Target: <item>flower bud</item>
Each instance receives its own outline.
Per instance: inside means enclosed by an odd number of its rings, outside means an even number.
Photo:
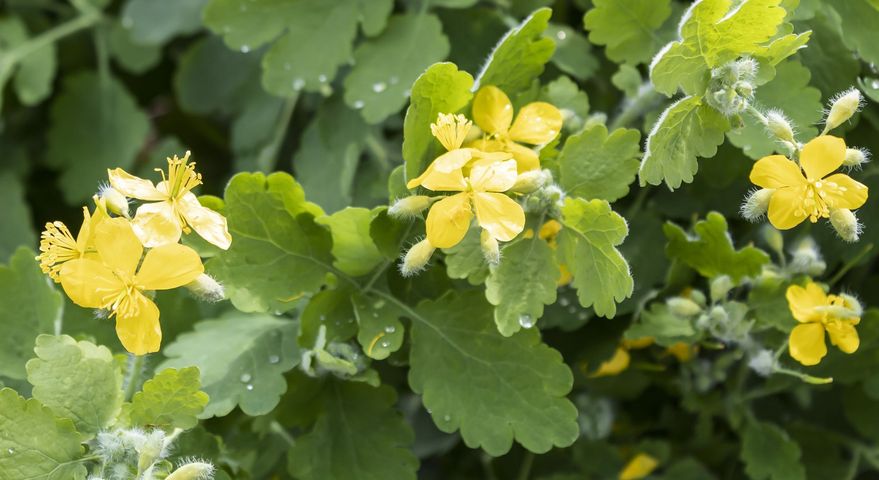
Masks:
[[[740,208],[740,212],[743,217],[750,221],[757,221],[767,212],[770,200],[775,190],[773,189],[763,188],[752,192],[745,200]]]
[[[855,317],[860,318],[863,314],[863,307],[856,297],[852,295],[844,293],[839,293],[837,296],[843,300],[844,307],[850,312],[849,317]]]
[[[686,317],[693,316],[700,313],[702,311],[702,307],[692,300],[681,297],[673,297],[665,300],[670,312],[676,315]]]
[[[863,164],[869,161],[869,151],[862,148],[847,148],[843,165],[849,168],[861,168]]]
[[[486,230],[483,229],[480,236],[480,241],[483,254],[485,259],[489,264],[494,265],[498,264],[500,260],[500,254],[498,241]]]
[[[103,200],[108,210],[113,213],[129,219],[129,205],[126,197],[113,187],[105,184],[100,187],[98,193],[98,197]]]
[[[401,274],[405,277],[409,277],[423,270],[429,261],[435,250],[428,240],[424,239],[411,247],[405,255],[400,268]]]
[[[854,242],[858,240],[862,228],[855,215],[851,210],[839,208],[840,209],[831,209],[830,216],[830,221],[837,234],[844,240],[850,242]]]
[[[548,170],[531,170],[520,174],[519,174],[514,185],[510,190],[511,192],[527,194],[535,191],[545,186],[553,178]]]
[[[860,91],[854,88],[850,89],[838,94],[833,101],[829,112],[825,121],[825,127],[822,133],[823,135],[850,119],[862,106],[862,97]]]
[[[776,360],[772,352],[766,349],[762,349],[751,357],[747,365],[759,375],[764,377],[768,377],[774,372],[776,364]]]
[[[209,302],[217,302],[225,299],[224,287],[209,275],[203,273],[193,281],[185,285],[185,287],[202,300]]]
[[[792,252],[792,260],[789,266],[790,270],[795,273],[801,273],[813,276],[819,276],[826,270],[826,262],[824,261],[816,243],[811,237],[806,237],[798,243],[798,244]]]
[[[770,110],[766,115],[767,122],[766,127],[770,134],[771,134],[781,141],[791,143],[795,143],[794,134],[793,129],[789,121],[781,111],[777,110]]]
[[[418,215],[431,204],[431,198],[424,195],[414,195],[397,200],[387,211],[389,216],[397,218],[410,218]]]
[[[209,480],[213,478],[214,470],[214,466],[209,463],[198,461],[194,461],[181,466],[168,476],[165,480]]]
[[[770,248],[777,252],[782,252],[784,245],[784,238],[780,231],[770,224],[765,224],[761,229],[761,236]]]
[[[701,307],[706,307],[706,298],[702,291],[693,289],[689,289],[686,294],[686,298],[688,298],[694,302]]]
[[[734,286],[731,278],[726,275],[720,275],[711,280],[710,287],[710,294],[713,302],[718,302],[726,299],[729,292]]]
[[[746,81],[751,81],[756,78],[759,68],[759,63],[754,59],[750,57],[746,57],[738,60],[734,63],[734,69],[738,79]]]

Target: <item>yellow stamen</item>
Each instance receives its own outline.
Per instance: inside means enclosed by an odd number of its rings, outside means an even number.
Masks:
[[[472,126],[472,122],[463,115],[446,114],[440,113],[436,123],[431,124],[431,132],[449,152],[450,151],[460,148],[467,136]]]
[[[59,281],[59,273],[62,263],[73,259],[80,258],[83,252],[78,251],[77,243],[66,225],[59,221],[45,224],[45,230],[42,232],[39,250],[41,254],[35,258],[40,261],[41,270],[46,273],[55,281]]]
[[[176,155],[172,158],[168,158],[168,173],[167,178],[161,169],[155,169],[161,174],[167,188],[167,194],[170,200],[179,198],[190,191],[197,186],[202,184],[202,179],[201,174],[195,172],[195,162],[189,163],[190,152],[188,150],[182,158],[178,158]]]

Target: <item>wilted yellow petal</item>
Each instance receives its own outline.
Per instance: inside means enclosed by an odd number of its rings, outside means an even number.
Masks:
[[[776,189],[784,187],[804,185],[806,181],[798,165],[794,162],[781,155],[772,155],[760,159],[753,166],[749,177],[751,182],[760,187]]]
[[[842,351],[849,354],[854,353],[859,348],[859,336],[852,322],[845,320],[832,320],[825,323],[825,328],[830,338],[832,344],[836,346]]]
[[[823,187],[821,191],[827,195],[825,199],[830,207],[836,208],[855,209],[860,207],[866,202],[868,195],[868,187],[854,180],[847,175],[843,174],[834,174],[821,181]]]
[[[155,202],[141,205],[138,209],[135,217],[132,221],[133,229],[145,247],[151,248],[178,242],[182,233],[182,226],[171,202]]]
[[[509,133],[510,138],[515,141],[535,145],[545,144],[553,140],[559,133],[562,127],[563,121],[562,115],[558,108],[546,102],[533,102],[523,107],[518,113]]]
[[[426,220],[427,237],[431,245],[437,248],[450,248],[461,241],[469,228],[473,217],[470,202],[470,194],[460,193],[443,199],[437,202],[431,207]]]
[[[118,338],[126,350],[136,355],[143,355],[159,351],[161,343],[162,335],[159,319],[159,309],[153,302],[138,292],[135,300],[137,304],[137,313],[129,316],[117,315],[116,322],[116,330]]]
[[[515,183],[518,175],[517,170],[517,165],[514,160],[510,160],[499,162],[494,162],[487,160],[483,160],[473,165],[469,175],[473,191],[502,192],[509,190]]]
[[[513,117],[513,106],[506,94],[498,88],[492,85],[488,85],[481,88],[474,97],[472,110],[473,118],[480,129],[490,134],[504,134],[509,130]]]
[[[629,461],[620,473],[619,480],[638,480],[644,478],[656,469],[659,464],[658,460],[646,453],[639,453]]]
[[[200,257],[192,248],[179,244],[167,244],[149,250],[145,256],[142,264],[135,278],[135,282],[138,287],[147,290],[164,290],[182,286],[195,280],[204,270]]]
[[[226,218],[221,214],[201,205],[197,198],[194,194],[188,192],[178,200],[177,205],[179,211],[185,219],[188,225],[192,227],[200,236],[210,243],[220,248],[225,250],[230,247],[232,239],[229,233]]]
[[[819,323],[805,323],[796,326],[791,332],[789,340],[789,352],[792,357],[804,365],[809,366],[818,364],[827,352],[824,336],[825,328]]]
[[[808,216],[802,205],[805,187],[786,187],[777,190],[771,195],[768,212],[768,218],[771,224],[776,228],[780,230],[786,230],[795,227],[804,221]]]
[[[524,228],[525,222],[525,216],[522,207],[516,202],[504,194],[487,192],[474,192],[473,197],[473,203],[475,207],[478,224],[487,231],[494,238],[500,241],[509,241],[516,237]]]
[[[809,180],[819,180],[839,168],[842,164],[845,158],[846,145],[842,139],[834,136],[824,135],[816,138],[808,142],[803,148],[800,154],[800,162]]]
[[[603,362],[595,372],[589,376],[592,378],[617,375],[626,369],[627,369],[630,363],[630,355],[627,350],[618,346],[613,355],[610,359]]]
[[[108,174],[110,185],[125,196],[148,201],[158,201],[166,199],[166,195],[156,189],[152,182],[132,175],[119,168],[112,170],[108,169]]]
[[[817,283],[810,282],[804,287],[793,285],[789,286],[786,292],[786,296],[791,312],[795,319],[801,322],[813,322],[820,321],[822,316],[821,312],[814,309],[817,307],[822,307],[828,305],[828,299],[826,294]]]
[[[106,308],[121,293],[125,291],[126,286],[109,268],[99,261],[92,259],[83,258],[69,261],[63,264],[60,271],[61,284],[66,294],[75,304],[87,308]]]
[[[143,251],[143,246],[135,234],[129,221],[123,218],[110,218],[96,227],[94,241],[97,251],[103,263],[116,273],[129,277],[133,276],[140,261]]]

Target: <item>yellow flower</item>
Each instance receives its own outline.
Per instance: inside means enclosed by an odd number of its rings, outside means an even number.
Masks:
[[[519,144],[542,145],[553,140],[559,133],[563,123],[563,116],[557,107],[545,102],[532,102],[522,107],[513,122],[513,105],[505,93],[493,85],[488,85],[480,89],[475,96],[472,109],[474,120],[483,132],[488,133],[488,138],[472,142],[471,146],[487,152],[509,152],[517,162],[519,173],[540,168],[538,155],[532,149]]]
[[[126,196],[154,203],[146,203],[140,206],[132,223],[134,230],[145,246],[150,248],[178,242],[182,232],[190,233],[190,227],[206,240],[222,249],[228,249],[231,243],[231,239],[225,217],[201,205],[191,190],[201,184],[201,175],[195,172],[195,164],[187,162],[191,153],[187,151],[183,158],[168,158],[168,176],[158,169],[162,173],[163,181],[154,186],[152,182],[131,175],[120,168],[107,171],[111,186]]]
[[[158,307],[143,293],[146,291],[172,289],[189,283],[202,274],[204,269],[198,254],[190,248],[179,244],[168,244],[151,249],[143,257],[143,248],[128,220],[113,217],[102,222],[95,229],[94,244],[97,254],[96,258],[80,258],[69,260],[62,265],[60,275],[62,287],[73,302],[85,308],[108,309],[116,318],[116,332],[124,347],[129,351],[138,355],[158,351],[161,341]]]
[[[619,480],[636,480],[644,478],[654,471],[659,464],[658,460],[649,454],[643,453],[639,453],[630,460],[619,474]]]
[[[627,369],[630,363],[631,358],[629,352],[630,350],[647,348],[654,343],[654,338],[650,337],[643,337],[634,339],[623,339],[613,355],[610,359],[603,362],[596,371],[588,377],[593,378],[618,375]]]
[[[472,161],[480,160],[499,161],[510,159],[511,155],[503,152],[487,153],[474,148],[461,148],[472,126],[472,122],[463,115],[445,114],[440,112],[436,123],[430,124],[431,132],[445,148],[447,152],[436,158],[420,176],[407,182],[407,188],[412,189],[423,184],[434,173],[447,174],[461,169]]]
[[[431,207],[426,220],[427,239],[434,248],[449,248],[460,242],[469,228],[475,212],[478,224],[493,238],[499,241],[510,241],[524,229],[525,217],[522,207],[516,202],[502,193],[510,189],[516,181],[517,174],[515,161],[511,160],[496,162],[489,160],[482,160],[472,165],[467,179],[460,169],[449,173],[435,172],[425,179],[423,186],[433,191],[454,191],[461,192],[438,201]]]
[[[87,207],[83,207],[83,222],[75,239],[65,224],[59,221],[45,223],[45,230],[41,233],[40,254],[36,258],[40,263],[41,270],[52,278],[56,283],[60,282],[59,273],[64,263],[68,261],[85,257],[93,248],[93,234],[96,227],[108,217],[103,199],[95,197],[96,207],[94,213],[90,214]]]
[[[869,188],[844,174],[829,175],[842,165],[846,154],[846,145],[842,139],[831,136],[819,136],[806,144],[801,151],[799,165],[781,155],[774,155],[763,158],[756,162],[750,174],[751,181],[760,187],[773,190],[769,201],[768,216],[770,223],[777,228],[783,230],[793,228],[808,218],[814,223],[820,218],[829,218],[833,209],[855,209],[865,204]]]
[[[826,354],[825,331],[829,335],[831,343],[846,353],[853,353],[859,348],[859,338],[855,327],[860,321],[860,306],[853,305],[852,301],[844,296],[827,295],[817,283],[809,282],[805,288],[795,285],[788,287],[786,295],[792,315],[800,322],[791,332],[789,340],[789,354],[803,365],[817,365]]]

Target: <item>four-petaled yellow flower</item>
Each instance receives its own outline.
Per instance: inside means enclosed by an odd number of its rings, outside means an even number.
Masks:
[[[563,124],[563,116],[557,107],[545,102],[532,102],[521,108],[514,122],[512,103],[505,93],[493,85],[487,85],[478,91],[473,101],[472,112],[475,122],[488,137],[472,142],[470,146],[486,152],[509,152],[517,162],[519,173],[540,168],[539,158],[535,150],[519,144],[542,145],[550,142],[558,135]]]
[[[222,249],[228,249],[231,243],[231,239],[225,217],[210,209],[202,206],[191,190],[201,184],[201,175],[195,172],[195,164],[187,162],[191,153],[187,151],[183,158],[168,158],[168,176],[158,169],[162,173],[163,181],[154,186],[152,182],[131,175],[120,168],[108,171],[111,186],[126,196],[154,203],[145,203],[138,208],[132,225],[137,235],[145,246],[150,248],[179,242],[182,232],[189,233],[191,227],[204,239]]]
[[[94,238],[95,258],[79,258],[68,260],[61,266],[60,275],[62,287],[73,302],[83,307],[110,310],[111,316],[115,315],[117,335],[125,348],[130,352],[139,355],[158,351],[161,343],[161,331],[159,321],[159,310],[153,301],[145,295],[145,291],[172,289],[186,284],[196,279],[204,270],[200,257],[193,249],[179,244],[168,244],[150,249],[144,257],[142,244],[135,234],[128,220],[118,217],[105,220],[95,227]]]
[[[75,239],[66,225],[59,221],[46,223],[45,228],[41,235],[40,246],[40,254],[36,258],[40,263],[41,270],[52,278],[57,283],[61,282],[59,273],[64,263],[68,261],[85,257],[90,252],[94,252],[93,241],[95,228],[108,217],[103,200],[95,197],[96,209],[91,215],[87,207],[83,207],[83,222]]]
[[[834,209],[856,209],[864,204],[868,195],[868,188],[844,174],[831,174],[842,165],[846,155],[846,145],[842,139],[831,136],[819,136],[809,142],[803,147],[798,164],[781,155],[774,155],[765,157],[756,162],[750,174],[750,179],[754,184],[772,191],[768,209],[768,217],[771,224],[778,229],[789,229],[798,225],[807,218],[814,223],[820,218],[829,218]]]
[[[424,180],[423,186],[434,191],[461,192],[438,201],[431,207],[426,220],[427,239],[435,248],[449,248],[460,242],[469,228],[475,212],[478,224],[493,238],[499,241],[510,241],[523,230],[525,223],[524,211],[520,205],[502,192],[509,190],[515,183],[517,177],[516,162],[512,160],[497,162],[489,160],[482,160],[473,164],[466,179],[461,169],[448,173],[434,172]]]
[[[436,122],[430,125],[431,132],[445,148],[447,152],[436,158],[420,176],[407,182],[407,188],[412,189],[423,184],[425,180],[436,172],[443,174],[447,174],[464,167],[471,162],[480,160],[497,161],[507,160],[512,157],[509,153],[501,152],[487,153],[474,148],[461,148],[472,126],[472,122],[463,115],[458,115],[440,113]]]
[[[789,354],[802,364],[808,366],[818,364],[827,353],[825,341],[825,332],[829,335],[831,343],[846,353],[853,353],[859,348],[859,338],[855,327],[860,321],[860,306],[852,304],[851,300],[843,296],[827,295],[819,285],[811,281],[804,287],[794,285],[787,288],[786,295],[790,309],[795,319],[801,322],[791,332],[789,340]]]

